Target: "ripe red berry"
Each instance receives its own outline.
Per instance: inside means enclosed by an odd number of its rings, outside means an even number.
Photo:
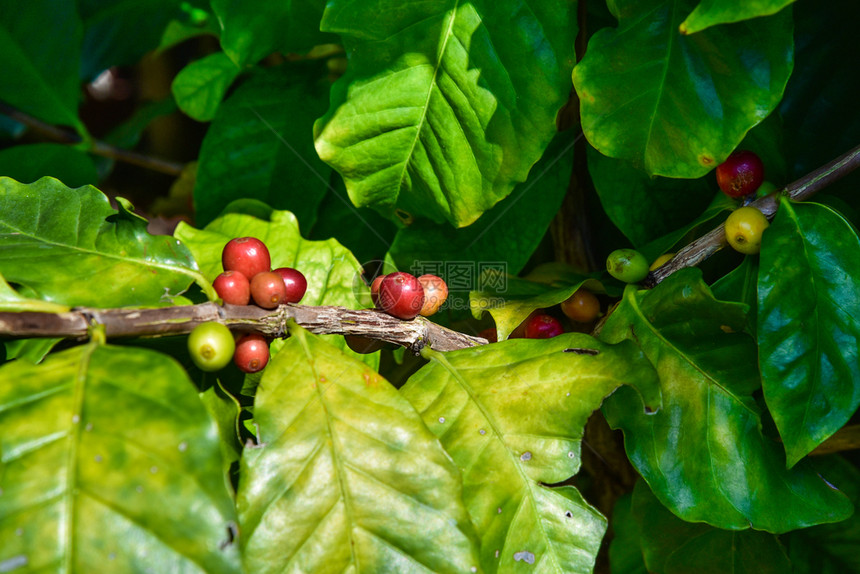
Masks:
[[[424,291],[424,303],[420,311],[420,315],[425,316],[430,316],[436,313],[447,298],[448,294],[448,290],[447,285],[444,280],[435,275],[429,274],[425,274],[417,278]]]
[[[266,271],[257,274],[251,279],[250,286],[251,297],[258,306],[268,309],[272,309],[285,302],[286,298],[286,287],[280,274],[270,271]]]
[[[379,307],[379,288],[383,279],[385,278],[385,275],[378,276],[372,281],[370,289],[371,293],[371,298],[374,306]]]
[[[552,316],[544,314],[539,314],[530,318],[525,327],[525,337],[531,339],[541,339],[554,337],[562,334],[564,330],[560,322]]]
[[[280,274],[283,279],[286,289],[286,303],[296,303],[300,302],[307,290],[307,281],[304,275],[296,269],[285,267],[274,269],[276,273]]]
[[[270,355],[268,343],[262,335],[255,334],[246,334],[238,339],[233,357],[233,361],[239,369],[246,373],[254,373],[263,369],[269,361]]]
[[[400,319],[409,320],[417,316],[423,307],[424,301],[424,290],[418,279],[409,273],[401,272],[387,274],[380,284],[379,291],[379,307],[387,313]]]
[[[261,240],[251,237],[242,237],[233,239],[227,243],[222,252],[222,263],[224,271],[238,271],[250,279],[259,273],[270,270],[271,261],[268,249]]]
[[[724,193],[733,198],[743,197],[755,192],[764,181],[764,167],[760,158],[753,152],[745,150],[733,152],[722,164],[716,168],[716,176],[718,185]]]
[[[227,271],[220,274],[213,282],[213,286],[221,299],[226,303],[236,305],[248,305],[250,298],[250,282],[243,274],[237,271]]]

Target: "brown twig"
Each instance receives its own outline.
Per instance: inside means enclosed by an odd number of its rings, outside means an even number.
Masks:
[[[158,172],[173,176],[179,176],[183,168],[182,164],[149,156],[117,147],[98,140],[92,140],[89,144],[87,151],[96,155],[131,164]],[[0,100],[0,113],[7,116],[16,121],[25,125],[49,139],[62,144],[71,145],[78,145],[84,141],[76,132],[44,122],[5,103]]]
[[[804,200],[860,167],[860,145],[834,160],[788,185],[784,188],[749,204],[759,209],[769,219],[773,219],[779,205],[778,200],[779,195],[784,194],[790,199],[798,201]],[[680,268],[696,266],[724,247],[726,243],[724,225],[721,225],[684,247],[668,262],[650,274],[642,284],[647,288],[654,287]]]
[[[422,317],[404,321],[374,309],[354,310],[332,306],[283,305],[272,311],[253,306],[218,305],[210,302],[196,305],[145,309],[116,308],[112,309],[79,308],[63,313],[15,312],[0,312],[0,336],[20,338],[35,337],[59,337],[83,340],[87,338],[90,324],[103,324],[107,338],[136,337],[156,337],[187,334],[200,323],[215,321],[223,323],[235,331],[256,332],[273,337],[283,337],[287,332],[287,320],[292,319],[312,333],[354,335],[394,343],[408,348],[416,353],[425,345],[440,352],[486,344],[486,339],[463,334],[440,326]]]

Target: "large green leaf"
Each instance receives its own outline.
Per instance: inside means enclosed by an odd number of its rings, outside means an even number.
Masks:
[[[266,369],[255,402],[254,414],[263,445],[244,450],[238,502],[245,566],[251,572],[477,572],[478,558],[469,520],[462,501],[462,487],[457,469],[409,403],[386,381],[367,367],[299,328],[291,328],[291,338]]]
[[[316,124],[316,146],[320,156],[344,176],[351,200],[358,206],[371,206],[387,216],[420,216],[462,227],[471,223],[523,181],[555,133],[557,112],[569,96],[575,29],[573,5],[565,0],[533,0],[410,2],[378,0],[371,5],[343,0],[328,1],[322,24],[324,30],[340,33],[350,58],[346,74],[333,86],[331,110]]]
[[[412,376],[401,391],[419,411],[463,473],[465,503],[481,539],[481,561],[485,572],[551,572],[558,573],[591,572],[606,525],[603,517],[572,487],[550,488],[544,485],[562,482],[578,472],[580,464],[580,443],[586,421],[603,399],[621,385],[632,385],[643,395],[638,407],[659,408],[660,398],[653,369],[632,342],[614,346],[603,344],[584,334],[567,334],[547,340],[514,340],[441,354],[431,353],[431,363]]]
[[[145,53],[156,48],[168,22],[181,14],[180,6],[183,2],[178,0],[77,0],[84,27],[83,56],[81,75],[85,80],[91,80],[108,67],[135,64]]]
[[[194,119],[203,122],[212,120],[226,91],[240,72],[240,68],[222,51],[209,55],[188,65],[174,78],[171,88],[173,94],[180,109]]]
[[[717,299],[745,303],[748,307],[746,331],[755,337],[757,314],[757,286],[759,267],[758,257],[745,257],[740,265],[724,276],[712,285],[712,292]]]
[[[654,415],[643,415],[638,398],[620,390],[604,404],[604,412],[611,426],[623,429],[628,457],[662,503],[682,519],[734,530],[750,528],[778,533],[816,524],[843,520],[853,511],[847,498],[819,476],[811,462],[805,461],[787,471],[782,445],[763,433],[761,415],[752,394],[760,388],[754,340],[742,332],[746,321],[744,304],[715,301],[697,269],[682,269],[652,290],[639,292],[628,286],[621,303],[606,321],[600,336],[611,343],[633,338],[659,372],[664,408]]]
[[[644,558],[649,572],[657,574],[683,574],[693,572],[705,574],[722,574],[729,572],[736,574],[784,574],[791,571],[791,565],[784,549],[775,535],[750,529],[739,531],[724,530],[704,524],[695,524],[681,520],[664,507],[649,489],[646,483],[640,479],[633,490],[632,513],[638,522]]]
[[[785,446],[789,468],[845,424],[860,405],[860,323],[860,238],[850,224],[838,213],[820,204],[792,204],[784,198],[775,220],[764,236],[758,285],[758,326],[759,362],[762,374],[764,395]]]
[[[231,525],[235,520],[233,504],[223,478],[218,432],[183,370],[168,357],[149,350],[87,344],[50,356],[38,366],[18,360],[0,369],[0,526],[0,563],[7,569],[12,565],[28,567],[28,571],[98,572],[105,571],[128,572],[151,569],[158,572],[238,572],[238,552],[229,542]]]
[[[632,493],[627,493],[618,500],[613,508],[611,518],[611,527],[613,535],[609,548],[609,558],[611,574],[648,574],[641,547],[642,534],[638,524],[632,514]]]
[[[705,179],[689,180],[652,177],[629,162],[604,156],[588,146],[588,169],[602,206],[611,220],[636,248],[678,229],[703,212],[714,197],[714,191]]]
[[[153,236],[146,232],[146,221],[132,213],[124,200],[118,201],[118,211],[112,208],[106,196],[90,185],[71,190],[53,178],[43,178],[28,186],[8,178],[0,177],[0,273],[8,281],[26,286],[39,298],[72,306],[108,307],[158,304],[182,293],[195,280],[207,285],[189,252],[179,241],[168,236]]]
[[[10,311],[14,312],[29,311],[56,313],[68,311],[70,306],[26,297],[18,293],[0,275],[0,311]]]
[[[610,5],[619,21],[619,28],[599,30],[589,41],[588,51],[572,74],[581,103],[582,126],[588,140],[603,154],[641,164],[649,174],[688,178],[699,178],[724,160],[743,138],[747,131],[766,117],[780,101],[793,65],[792,18],[789,10],[772,17],[723,26],[688,36],[682,36],[677,27],[692,7],[692,0],[618,0]]]
[[[0,83],[0,100],[12,105],[47,122],[73,126],[82,131],[83,127],[77,115],[79,92],[78,72],[81,54],[82,24],[76,10],[76,3],[65,0],[4,0],[0,15]]]
[[[503,264],[507,272],[514,275],[521,271],[544,236],[564,197],[569,183],[573,162],[574,133],[570,131],[560,133],[547,148],[546,153],[530,172],[527,180],[516,187],[513,193],[484,214],[474,224],[462,229],[455,229],[446,223],[436,224],[426,220],[419,220],[399,231],[389,251],[400,268],[407,270],[416,264],[473,261],[476,265],[476,274],[481,263]],[[472,283],[465,290],[476,288]]]
[[[70,187],[77,187],[98,182],[98,173],[93,162],[87,154],[70,146],[50,143],[35,144],[14,146],[0,151],[0,174],[24,183],[31,183],[45,176],[50,176],[58,179]]]
[[[325,87],[314,83],[316,76],[310,69],[311,79],[298,78],[292,68],[281,66],[258,73],[236,89],[220,106],[201,147],[195,192],[196,221],[202,225],[216,217],[227,204],[236,199],[251,198],[263,201],[275,208],[293,211],[304,229],[308,230],[314,223],[318,207],[327,189],[330,170],[317,156],[313,146],[312,134],[314,118],[325,110],[327,103]]]
[[[781,10],[796,0],[702,0],[680,25],[679,30],[684,34],[692,34],[715,25],[737,22],[748,19],[771,15]]]
[[[336,41],[336,36],[320,33],[319,28],[325,4],[325,0],[288,0],[281,2],[273,2],[269,0],[212,0],[211,4],[222,26],[221,39],[222,48],[238,65],[243,66],[254,63],[273,52],[304,52],[317,45]]]

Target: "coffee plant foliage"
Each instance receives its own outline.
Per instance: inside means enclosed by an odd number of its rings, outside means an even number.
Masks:
[[[679,269],[657,285],[623,284],[607,273],[602,262],[615,249],[636,248],[650,262],[717,228],[742,203],[719,192],[713,172],[734,150],[751,150],[764,160],[765,178],[780,190],[860,143],[857,4],[848,0],[794,3],[789,0],[507,0],[151,1],[0,0],[0,497],[0,572],[614,572],[859,572],[857,410],[860,405],[860,177],[848,174],[805,202],[776,193],[777,209],[756,256],[723,249],[697,267]],[[51,319],[86,309],[174,309],[219,300],[211,283],[221,271],[221,249],[232,238],[250,236],[267,243],[274,267],[299,268],[309,283],[302,305],[357,309],[371,308],[368,281],[378,272],[436,273],[448,280],[449,301],[431,320],[471,335],[493,326],[500,342],[453,350],[355,352],[340,333],[322,334],[291,320],[271,343],[271,360],[261,373],[201,372],[188,355],[185,336],[113,338],[93,320],[84,339],[58,337]],[[183,122],[202,134],[161,198],[124,199],[134,177],[120,169],[124,150],[141,149],[164,121]],[[88,109],[96,86],[119,70],[134,70],[143,98],[108,130],[97,130]],[[566,321],[557,306],[583,287],[600,297],[601,319],[585,327]],[[539,309],[561,318],[569,332],[547,340],[520,338],[517,328]],[[45,328],[40,338],[17,336],[8,318],[24,312]],[[163,214],[184,216],[168,233],[155,233],[150,221]],[[594,427],[608,423],[619,446],[595,439]],[[140,72],[166,61],[174,67],[154,77]]]

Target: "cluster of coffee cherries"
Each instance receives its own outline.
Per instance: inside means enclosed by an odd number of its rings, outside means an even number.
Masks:
[[[270,253],[264,242],[252,237],[239,237],[228,242],[222,252],[222,264],[224,271],[212,282],[215,290],[224,303],[235,305],[247,305],[252,302],[262,308],[273,309],[282,304],[300,302],[307,289],[307,280],[300,271],[286,266],[272,270]],[[214,371],[222,369],[232,360],[240,370],[246,373],[254,373],[263,369],[269,361],[269,345],[265,337],[256,333],[244,334],[235,339],[229,329],[221,323],[209,322],[195,326],[188,339],[188,347],[192,359],[201,370]]]
[[[509,338],[545,339],[560,335],[565,332],[565,327],[557,317],[543,309],[532,312],[522,323],[511,332]],[[590,290],[580,287],[574,294],[560,304],[559,309],[572,323],[587,324],[596,320],[601,315],[601,305],[597,297]],[[478,334],[492,343],[497,341],[497,333],[495,328],[488,328]]]
[[[719,187],[728,196],[734,198],[746,198],[755,194],[762,196],[774,191],[777,187],[764,180],[764,166],[762,161],[753,151],[741,150],[731,154],[728,159],[716,168],[716,176]],[[758,254],[761,248],[761,236],[769,226],[767,218],[757,208],[750,206],[742,206],[731,213],[725,224],[726,239],[732,248],[743,254]]]
[[[399,319],[410,320],[420,315],[425,317],[435,314],[446,300],[448,295],[448,287],[444,280],[436,275],[426,274],[417,277],[405,272],[396,272],[376,277],[371,284],[371,297],[374,304],[377,308]]]

